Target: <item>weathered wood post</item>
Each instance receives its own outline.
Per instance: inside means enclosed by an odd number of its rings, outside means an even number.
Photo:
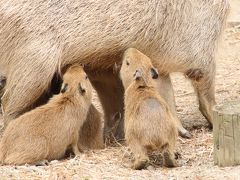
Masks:
[[[214,147],[214,161],[215,165],[222,166],[227,166],[240,165],[240,102],[232,101],[234,102],[228,102],[222,105],[216,106],[214,110],[213,118],[214,120],[213,125]]]

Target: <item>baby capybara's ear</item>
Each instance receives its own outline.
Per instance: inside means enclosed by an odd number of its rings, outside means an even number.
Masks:
[[[158,72],[156,68],[151,68],[150,72],[151,70],[151,75],[152,79],[157,79],[158,77]]]
[[[68,88],[68,84],[63,83],[62,87],[60,92],[63,93],[65,93],[66,92]]]

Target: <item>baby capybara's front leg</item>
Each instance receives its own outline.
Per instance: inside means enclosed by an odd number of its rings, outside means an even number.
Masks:
[[[81,153],[78,146],[79,132],[80,131],[76,131],[73,136],[73,140],[71,145],[73,153],[76,155],[74,156],[80,156]]]

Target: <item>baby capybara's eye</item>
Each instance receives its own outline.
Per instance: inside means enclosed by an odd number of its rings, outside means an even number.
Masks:
[[[126,65],[130,65],[131,64],[127,61],[126,60]]]
[[[85,79],[88,79],[88,76],[86,74]]]

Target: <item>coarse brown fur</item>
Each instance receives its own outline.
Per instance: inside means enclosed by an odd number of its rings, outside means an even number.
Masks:
[[[147,150],[163,150],[164,159],[166,166],[172,167],[176,165],[174,154],[175,147],[177,136],[177,128],[176,121],[172,115],[170,110],[167,104],[159,94],[155,80],[157,77],[156,73],[151,71],[154,69],[149,58],[137,50],[130,47],[125,53],[120,73],[125,90],[125,100],[124,98],[125,106],[125,115],[124,122],[125,136],[127,143],[134,154],[135,160],[133,167],[135,169],[140,169],[144,168],[149,160],[147,154]]]
[[[32,105],[48,88],[55,73],[59,73],[64,66],[70,63],[77,62],[89,65],[90,72],[97,71],[101,73],[110,72],[105,78],[114,79],[115,83],[104,84],[104,79],[98,78],[98,85],[102,88],[96,88],[102,96],[104,112],[110,113],[105,115],[107,124],[114,124],[108,122],[113,115],[120,110],[106,110],[111,103],[111,109],[122,109],[121,102],[115,101],[123,99],[121,91],[113,91],[121,86],[117,78],[112,78],[113,73],[108,70],[113,68],[115,62],[121,61],[121,54],[129,47],[135,47],[152,59],[153,63],[165,76],[163,81],[165,89],[162,96],[169,104],[174,115],[176,117],[173,92],[169,74],[176,71],[184,73],[190,69],[200,68],[205,76],[200,81],[193,83],[199,99],[200,110],[212,125],[212,107],[215,103],[214,89],[215,67],[215,53],[217,45],[229,7],[228,0],[165,0],[161,1],[149,0],[121,0],[80,0],[63,1],[57,0],[50,1],[44,0],[40,2],[36,0],[0,0],[0,65],[6,72],[9,79],[6,85],[6,92],[3,97],[3,105],[5,125],[11,120],[28,110]],[[179,130],[183,135],[187,132],[178,121]],[[103,92],[110,92],[113,96]]]
[[[52,97],[48,103],[24,114],[11,122],[4,132],[0,147],[0,161],[4,164],[14,164],[19,165],[27,163],[32,164],[45,159],[48,160],[58,159],[63,157],[67,148],[71,147],[76,156],[80,153],[77,145],[79,134],[79,130],[87,117],[87,113],[91,103],[92,92],[91,85],[82,67],[78,65],[72,65],[66,72],[63,77],[63,83],[61,93]]]
[[[103,124],[102,118],[100,113],[95,107],[93,104],[91,104],[86,120],[81,128],[80,127],[78,145],[79,149],[83,150],[90,149],[100,149],[104,148],[103,137]]]

